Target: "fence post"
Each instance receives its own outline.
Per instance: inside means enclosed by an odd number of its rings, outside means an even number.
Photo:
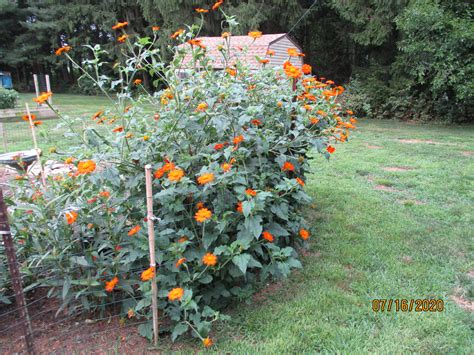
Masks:
[[[0,233],[2,236],[12,281],[12,287],[14,291],[20,320],[22,321],[22,326],[25,338],[26,347],[29,354],[34,354],[34,347],[31,324],[29,318],[21,282],[21,279],[18,267],[15,251],[8,221],[7,208],[3,198],[3,189],[0,187]]]
[[[34,74],[33,76],[35,88],[36,97],[39,97],[40,94],[39,89],[38,77],[37,74]],[[38,106],[42,105],[38,103],[37,106]]]
[[[146,193],[147,213],[148,236],[149,238],[150,263],[150,267],[153,267],[155,270],[151,285],[152,289],[152,307],[153,323],[154,341],[154,345],[157,346],[158,344],[159,329],[158,318],[158,296],[156,276],[155,246],[154,227],[154,222],[155,218],[153,212],[153,199],[151,169],[151,165],[147,164],[145,167]]]
[[[45,76],[46,86],[47,92],[51,92],[51,88],[49,75],[47,73]],[[51,95],[48,99],[49,104],[52,105],[52,97]]]

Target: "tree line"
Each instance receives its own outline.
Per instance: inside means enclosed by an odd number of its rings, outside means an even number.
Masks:
[[[471,120],[473,111],[474,67],[471,53],[474,41],[473,8],[468,0],[226,0],[222,8],[227,14],[235,15],[240,25],[238,34],[245,34],[250,30],[257,29],[265,33],[289,32],[300,43],[306,55],[305,61],[312,65],[317,75],[326,77],[347,85],[346,100],[362,115],[411,119],[441,119],[453,121]],[[88,92],[92,89],[85,83],[77,85],[77,71],[62,58],[54,56],[54,49],[66,44],[75,47],[70,53],[78,63],[88,58],[84,44],[101,44],[109,53],[112,60],[120,55],[111,27],[118,21],[129,21],[127,31],[142,36],[151,35],[153,26],[161,26],[159,44],[164,49],[171,43],[169,36],[184,23],[190,25],[199,21],[200,15],[193,10],[197,7],[210,7],[215,1],[195,0],[0,0],[0,70],[12,71],[15,88],[21,91],[32,91],[32,73],[50,74],[55,91],[74,92]],[[222,16],[217,10],[204,15],[205,21],[201,34],[220,36]]]

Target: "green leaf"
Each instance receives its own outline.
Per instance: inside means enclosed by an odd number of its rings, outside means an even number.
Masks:
[[[239,268],[244,275],[245,275],[247,268],[249,262],[251,258],[250,254],[239,254],[241,255],[237,255],[232,258],[232,262]]]
[[[183,323],[178,323],[174,328],[172,333],[171,336],[171,340],[174,342],[177,338],[178,337],[186,332],[189,328],[189,327],[187,324]]]
[[[146,338],[151,341],[153,338],[153,326],[152,321],[149,321],[149,322],[142,324],[139,325],[138,330],[140,335]]]

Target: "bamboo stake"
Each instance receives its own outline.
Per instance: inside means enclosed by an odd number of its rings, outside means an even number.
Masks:
[[[153,201],[151,165],[147,164],[145,167],[146,193],[147,213],[148,236],[149,238],[150,263],[150,267],[154,268],[155,272],[152,281],[152,305],[153,323],[154,341],[154,345],[157,346],[158,344],[159,327],[158,320],[158,294],[156,276],[155,248],[154,223],[155,218],[153,212]]]
[[[34,146],[37,158],[40,168],[40,172],[43,186],[46,187],[46,182],[44,170],[40,157],[40,151],[38,147],[36,137],[35,130],[35,126],[32,119],[28,103],[25,103],[27,113],[29,120]]]

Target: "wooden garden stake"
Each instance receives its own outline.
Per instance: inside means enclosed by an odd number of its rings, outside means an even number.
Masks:
[[[40,93],[39,88],[38,78],[37,74],[34,74],[33,76],[35,88],[36,97],[39,97]],[[37,106],[40,106],[39,102],[38,104],[37,102]]]
[[[36,152],[38,162],[40,167],[40,171],[42,182],[44,187],[46,187],[46,182],[45,175],[42,163],[41,162],[40,155],[40,151],[37,144],[35,132],[35,126],[32,119],[28,104],[26,102],[25,104],[27,113],[29,120],[34,146],[34,148]]]
[[[46,86],[47,92],[51,92],[51,88],[49,75],[47,73],[45,76],[46,84]],[[48,99],[48,102],[51,106],[52,104],[52,97],[51,95]]]
[[[158,294],[156,276],[155,247],[154,224],[155,218],[153,212],[153,203],[152,180],[152,176],[151,165],[147,164],[145,167],[146,193],[147,215],[147,221],[149,242],[150,260],[150,266],[155,270],[151,285],[152,289],[152,305],[153,323],[154,341],[154,345],[157,346],[158,344],[159,327],[158,320]]]
[[[25,339],[26,349],[29,354],[34,354],[33,334],[23,291],[21,282],[21,278],[18,267],[18,264],[8,221],[7,211],[7,207],[3,199],[3,189],[0,188],[0,233],[2,236],[10,272],[11,276],[12,287],[15,294],[16,303]]]

